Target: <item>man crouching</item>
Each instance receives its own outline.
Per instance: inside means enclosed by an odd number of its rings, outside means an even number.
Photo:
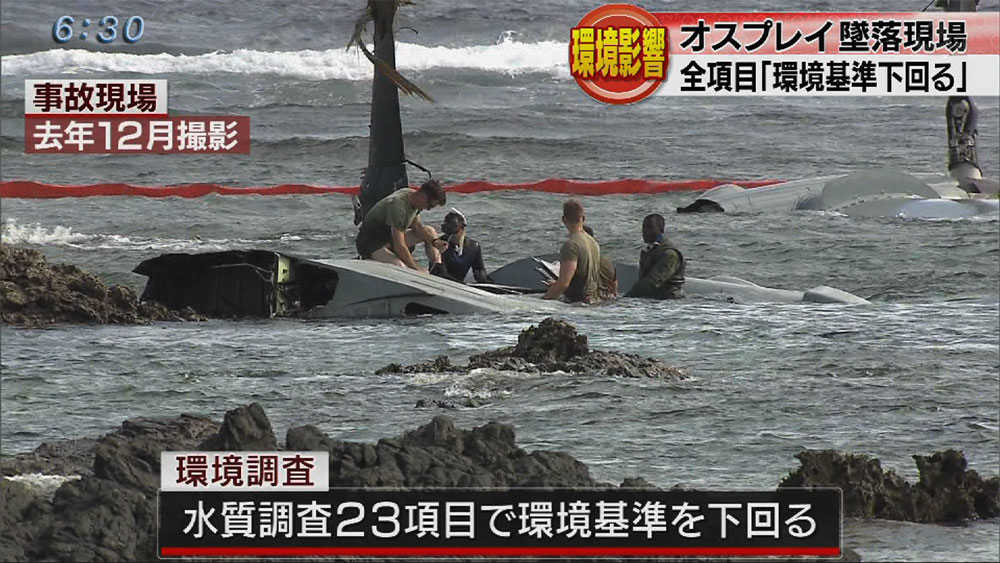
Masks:
[[[361,224],[356,239],[356,248],[361,258],[407,267],[425,273],[429,271],[417,264],[410,251],[418,242],[423,242],[427,256],[433,269],[441,269],[441,250],[447,248],[447,242],[438,239],[436,231],[432,227],[422,225],[419,216],[419,212],[446,204],[446,195],[439,181],[431,179],[425,182],[419,189],[403,188],[385,197],[369,210]]]

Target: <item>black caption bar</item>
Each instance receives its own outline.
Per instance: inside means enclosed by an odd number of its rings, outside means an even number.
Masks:
[[[766,492],[720,492],[675,490],[593,489],[333,489],[326,492],[161,492],[159,498],[159,547],[161,557],[458,557],[481,556],[506,557],[688,557],[841,556],[842,503],[840,489],[782,489]]]

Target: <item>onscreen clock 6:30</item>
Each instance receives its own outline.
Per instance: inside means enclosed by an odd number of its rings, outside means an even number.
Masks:
[[[52,35],[54,40],[58,43],[67,43],[74,37],[74,31],[72,25],[76,21],[72,16],[64,15],[57,19],[53,26]],[[118,18],[114,16],[105,16],[97,22],[102,29],[94,35],[100,43],[112,43],[118,36]],[[144,30],[144,19],[140,16],[133,16],[127,19],[121,31],[121,37],[127,43],[135,43],[141,38]],[[86,28],[91,25],[91,18],[83,18],[81,27]],[[88,31],[82,31],[79,35],[79,39],[84,40],[89,36]]]

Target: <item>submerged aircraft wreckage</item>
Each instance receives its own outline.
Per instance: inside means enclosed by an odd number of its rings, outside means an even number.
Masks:
[[[267,250],[233,250],[195,254],[167,254],[141,262],[134,271],[149,278],[142,299],[153,299],[175,308],[189,306],[209,316],[294,317],[375,317],[555,310],[566,305],[537,298],[559,267],[554,255],[527,257],[492,271],[490,284],[465,284],[386,264],[354,259],[312,259]],[[868,170],[749,189],[728,185],[709,190],[679,212],[731,212],[791,210],[834,211],[853,216],[926,217],[964,217],[997,211],[998,201],[983,198],[981,194],[997,194],[1000,183],[983,178],[975,154],[976,108],[969,98],[951,98],[947,104],[950,176],[914,175],[888,170]],[[431,98],[396,72],[393,24],[397,2],[369,1],[365,17],[358,21],[352,40],[374,65],[369,161],[362,177],[360,197],[355,203],[355,225],[381,198],[409,184],[403,143],[398,91]],[[705,279],[687,277],[683,290],[690,297],[715,299],[731,302],[798,302],[866,304],[866,299],[823,285],[802,291],[763,287],[738,278],[724,277]],[[616,264],[620,293],[624,295],[639,276],[635,265]],[[369,21],[374,21],[374,52],[369,51],[360,37]]]
[[[1000,184],[996,180],[983,178],[974,150],[975,128],[960,134],[967,144],[958,144],[949,150],[950,176],[930,174],[915,175],[887,169],[862,170],[848,174],[802,179],[750,189],[731,184],[722,185],[705,191],[691,204],[677,208],[678,213],[706,212],[744,213],[782,211],[827,211],[855,217],[888,217],[906,219],[952,219],[1000,214],[1000,201],[996,197]],[[950,124],[955,106],[965,106],[966,119],[974,123],[975,107],[970,99],[951,98],[947,106]],[[949,137],[951,141],[953,129],[949,126]]]
[[[888,217],[908,219],[946,219],[1000,215],[1000,201],[996,198],[1000,189],[1000,181],[983,177],[977,154],[978,110],[973,100],[965,96],[953,96],[948,99],[945,110],[948,148],[948,174],[916,174],[884,169],[862,170],[847,174],[802,179],[749,189],[730,184],[719,186],[702,193],[689,205],[676,208],[679,213],[710,212],[830,211],[857,217]],[[947,12],[976,11],[978,0],[938,0]]]

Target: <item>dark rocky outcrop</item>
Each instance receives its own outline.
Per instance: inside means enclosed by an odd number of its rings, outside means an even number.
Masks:
[[[160,480],[160,451],[165,450],[193,450],[209,436],[220,431],[218,424],[204,417],[183,415],[175,419],[162,420],[139,418],[125,421],[120,428],[97,440],[76,440],[42,445],[33,452],[2,460],[2,468],[5,475],[27,472],[49,474],[82,474],[82,479],[66,481],[49,500],[19,483],[4,479],[2,485],[4,531],[0,538],[0,555],[4,561],[46,560],[65,561],[124,561],[155,560],[155,496]],[[8,527],[8,521],[17,523]]]
[[[121,427],[99,439],[85,438],[43,443],[32,452],[5,457],[0,460],[0,473],[7,475],[34,473],[54,475],[94,475],[95,466],[99,466],[105,477],[117,475],[130,475],[137,479],[144,473],[155,473],[157,484],[159,472],[159,452],[164,449],[181,449],[196,450],[201,442],[220,431],[219,424],[207,418],[186,414],[173,419],[163,419],[137,418],[124,421]],[[128,460],[130,467],[121,466],[122,460]]]
[[[222,433],[226,428],[220,429],[218,424],[205,417],[182,415],[176,419],[160,420],[142,418],[125,421],[120,429],[100,439],[96,447],[93,465],[95,477],[108,480],[140,491],[146,494],[155,494],[160,482],[160,453],[164,450],[195,450],[214,433]]]
[[[155,491],[141,490],[117,481],[92,476],[68,482],[57,490],[51,503],[53,515],[48,525],[37,536],[38,540],[28,552],[29,560],[82,561],[155,561],[156,515]],[[122,465],[133,465],[126,461]]]
[[[11,475],[34,473],[57,475],[92,475],[94,455],[98,440],[90,438],[81,438],[54,442],[44,442],[31,452],[5,457],[0,460],[0,474]]]
[[[0,531],[0,561],[29,561],[29,553],[37,543],[37,537],[41,531],[48,527],[51,513],[51,505],[43,501],[35,492],[31,491],[22,483],[2,478],[0,482]]]
[[[684,370],[669,366],[655,359],[627,353],[589,350],[586,335],[579,335],[573,326],[563,321],[549,318],[542,321],[537,327],[532,326],[520,333],[517,345],[471,356],[466,366],[455,366],[447,356],[439,356],[432,361],[406,366],[394,363],[377,370],[375,374],[466,372],[480,368],[531,373],[543,373],[564,372],[576,374],[592,374],[608,376],[678,380],[690,377]]]
[[[863,455],[842,454],[833,450],[804,451],[796,455],[802,465],[782,480],[779,487],[838,487],[842,489],[845,517],[874,518],[920,522],[959,522],[967,520],[991,518],[1000,515],[1000,476],[984,479],[974,470],[968,470],[964,453],[950,449],[929,456],[913,455],[920,475],[918,484],[912,485],[893,471],[883,471],[879,460]]]
[[[207,451],[273,451],[277,449],[277,441],[269,421],[262,407],[257,402],[227,412],[219,432],[203,441],[197,449]]]
[[[440,373],[465,371],[461,367],[453,365],[448,357],[442,355],[429,362],[420,363],[407,366],[397,363],[392,363],[376,371],[378,375],[389,373]]]
[[[106,287],[97,277],[71,265],[50,265],[41,253],[31,249],[17,248],[0,243],[0,321],[7,324],[27,326],[39,326],[60,323],[137,324],[157,321],[204,320],[190,308],[180,311],[173,311],[156,302],[140,302],[132,288],[121,286]]]
[[[458,429],[450,418],[438,415],[428,424],[395,438],[382,439],[374,445],[333,440],[311,425],[289,429],[286,439],[286,450],[324,450],[330,452],[330,472],[331,486],[396,487],[591,487],[601,485],[590,477],[587,466],[565,453],[538,451],[529,454],[516,446],[513,426],[494,422],[469,430]]]
[[[458,408],[456,404],[446,401],[434,399],[430,400],[426,399],[420,399],[415,403],[415,408],[425,409],[432,408],[436,408],[454,410]]]
[[[159,457],[161,450],[278,450],[268,418],[258,403],[228,411],[221,425],[203,417],[183,415],[175,419],[159,420],[142,418],[125,421],[121,428],[97,440],[81,440],[41,446],[33,452],[4,460],[3,468],[6,475],[25,471],[56,474],[66,471],[84,475],[81,479],[65,482],[49,500],[18,482],[4,479],[0,487],[0,522],[5,526],[0,541],[0,556],[6,561],[122,561],[155,560],[156,493],[159,483]],[[495,422],[468,431],[457,429],[449,418],[437,417],[426,425],[397,437],[370,444],[334,440],[310,425],[288,430],[286,447],[303,450],[330,450],[332,486],[373,485],[394,486],[485,486],[506,484],[513,486],[595,486],[586,466],[564,452],[525,452],[515,445],[513,427]],[[81,461],[89,457],[89,469]]]
[[[221,426],[204,417],[185,415],[169,420],[132,419],[101,439],[43,446],[34,452],[3,461],[5,473],[22,467],[49,474],[76,467],[90,451],[91,467],[81,479],[64,482],[50,499],[19,482],[3,479],[0,483],[0,525],[0,557],[6,561],[120,561],[155,560],[156,502],[160,451],[206,449],[254,450],[277,449],[271,425],[260,405],[252,404],[227,412]],[[611,487],[592,478],[586,465],[566,453],[545,451],[527,452],[517,446],[513,426],[494,422],[468,430],[458,429],[450,418],[439,416],[419,428],[372,444],[335,440],[311,425],[288,429],[284,445],[287,449],[329,451],[331,486],[480,487]],[[906,494],[903,480],[882,471],[876,460],[830,452],[804,452],[798,456],[804,466],[783,481],[782,486],[842,486],[849,516],[886,517],[881,507],[902,498],[914,499],[910,504],[948,517],[921,521],[950,520],[954,517],[995,517],[997,477],[985,481],[965,467],[965,460],[959,452],[948,451],[926,457],[916,456],[922,480]],[[641,478],[626,478],[621,485],[632,489],[656,487]],[[846,550],[845,561],[860,561],[856,552]]]

